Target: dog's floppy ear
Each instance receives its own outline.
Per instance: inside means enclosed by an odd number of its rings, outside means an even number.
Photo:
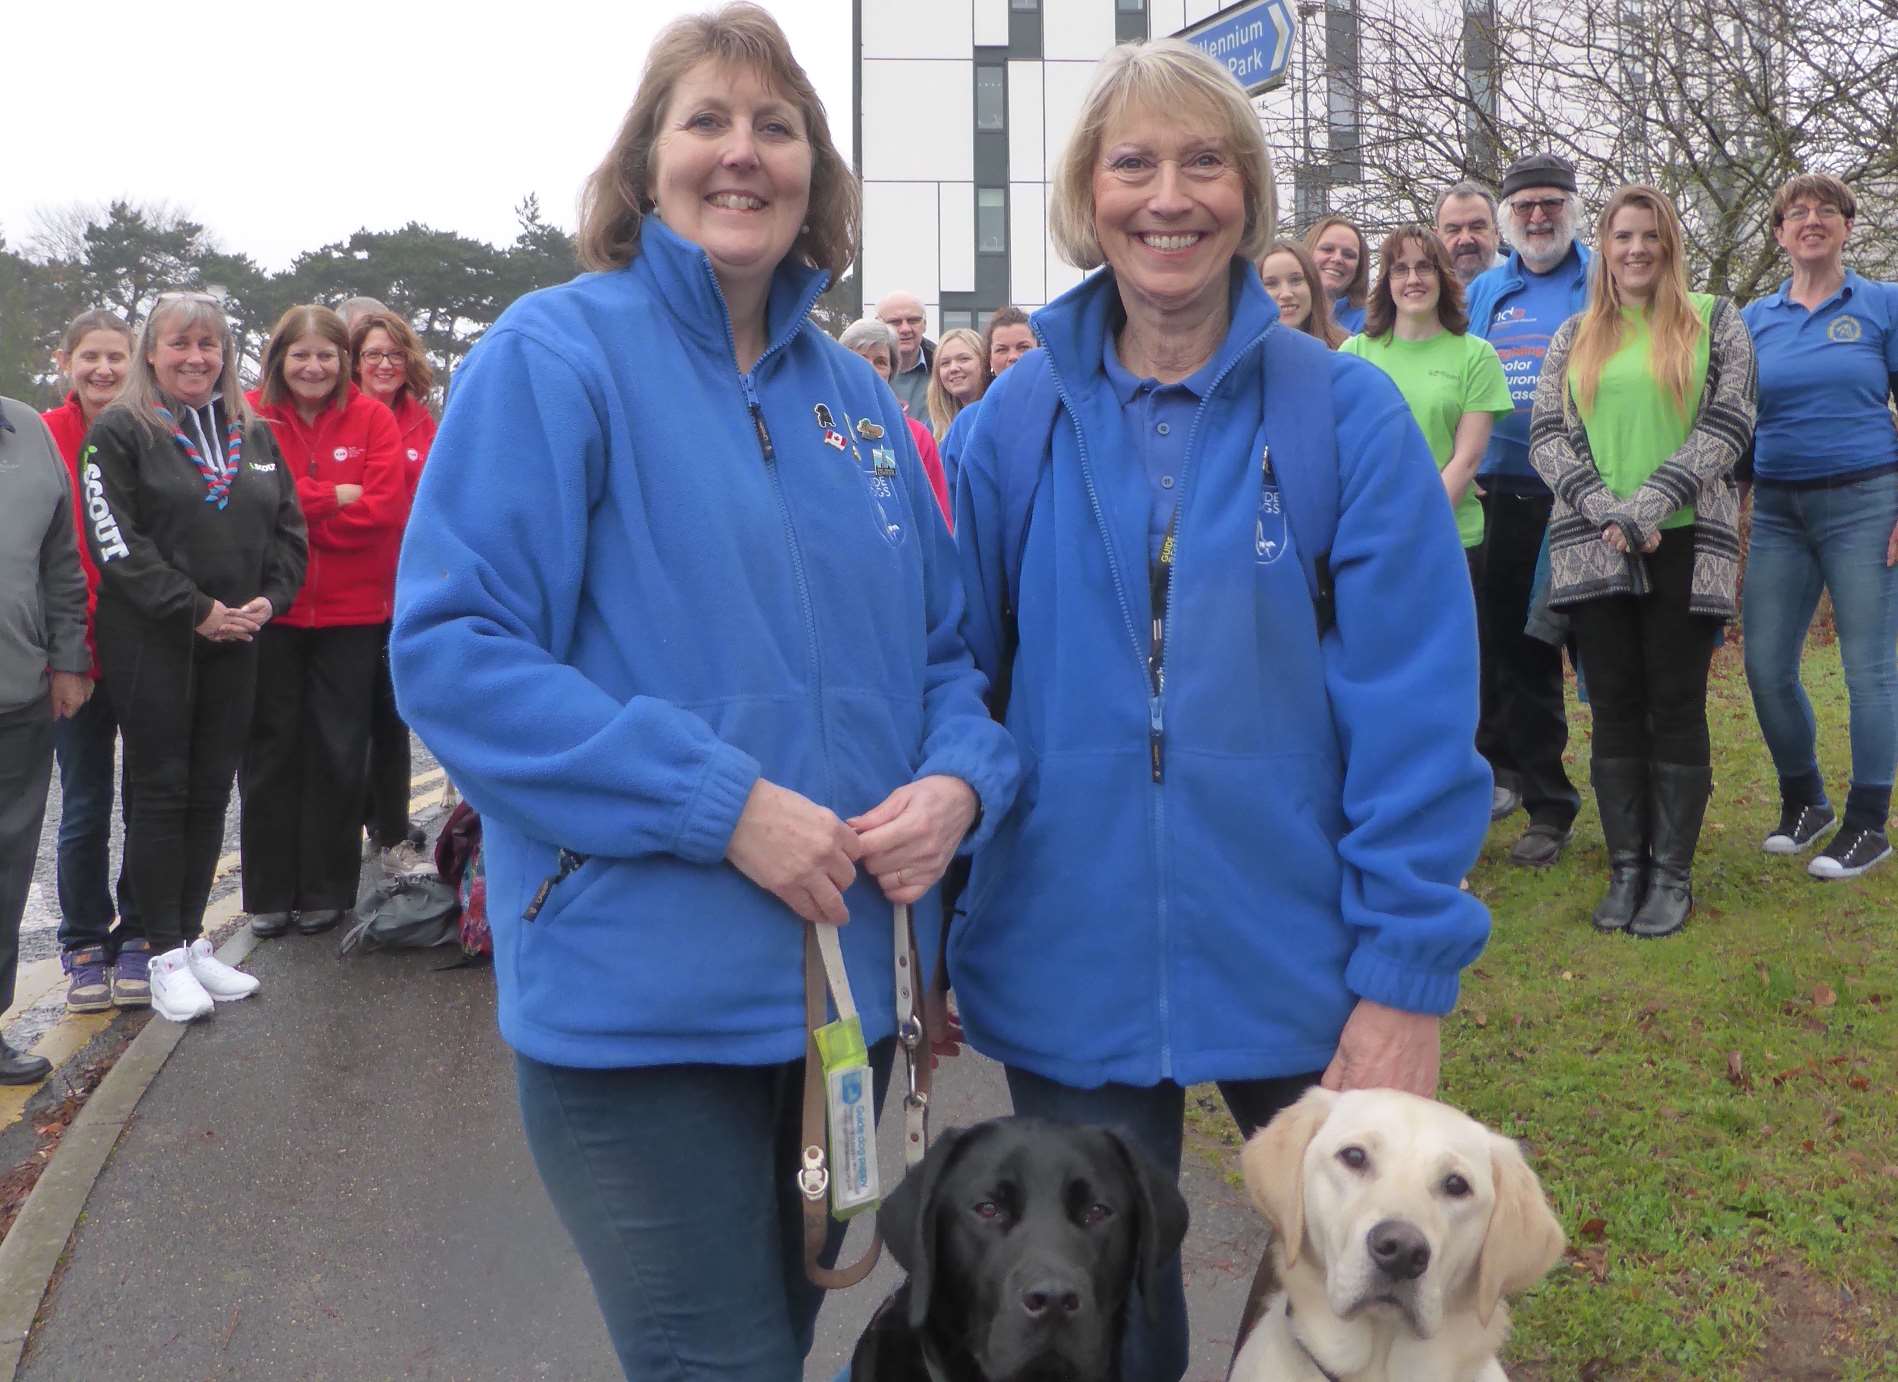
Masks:
[[[976,1131],[970,1128],[951,1128],[935,1137],[922,1165],[908,1172],[877,1209],[877,1229],[884,1243],[909,1276],[909,1327],[920,1330],[927,1318],[934,1273],[937,1242],[935,1202],[940,1181]]]
[[[1139,1214],[1134,1243],[1136,1278],[1150,1322],[1159,1323],[1158,1274],[1180,1249],[1188,1226],[1189,1209],[1176,1181],[1159,1170],[1149,1159],[1112,1130],[1101,1129],[1118,1154],[1128,1176]]]
[[[1479,1258],[1476,1305],[1479,1323],[1487,1326],[1503,1296],[1515,1295],[1536,1283],[1559,1259],[1567,1242],[1563,1230],[1547,1202],[1538,1179],[1513,1140],[1492,1133],[1492,1160],[1495,1201]]]
[[[1302,1163],[1308,1145],[1330,1113],[1338,1095],[1321,1087],[1313,1087],[1291,1106],[1280,1111],[1267,1126],[1248,1140],[1241,1157],[1244,1179],[1254,1204],[1272,1225],[1284,1247],[1286,1267],[1297,1263],[1304,1241],[1304,1183]]]

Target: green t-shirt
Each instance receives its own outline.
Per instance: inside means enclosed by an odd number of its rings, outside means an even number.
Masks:
[[[1644,309],[1624,308],[1621,346],[1602,368],[1593,409],[1582,418],[1596,468],[1607,488],[1619,498],[1629,498],[1683,445],[1697,418],[1709,362],[1710,324],[1715,298],[1707,293],[1688,294],[1704,326],[1694,350],[1684,413],[1652,375],[1650,356],[1651,337]],[[1685,506],[1661,522],[1661,529],[1689,526],[1696,516],[1692,506]]]
[[[1488,341],[1472,334],[1455,334],[1446,330],[1424,341],[1399,340],[1394,333],[1374,339],[1362,334],[1349,338],[1340,349],[1373,362],[1393,379],[1409,406],[1441,472],[1453,455],[1455,431],[1466,413],[1486,412],[1503,417],[1515,408],[1497,351]],[[1473,484],[1455,510],[1459,535],[1465,549],[1480,545],[1484,533],[1483,512]]]

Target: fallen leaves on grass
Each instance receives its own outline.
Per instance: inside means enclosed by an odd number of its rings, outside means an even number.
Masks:
[[[1740,1052],[1732,1051],[1728,1053],[1726,1064],[1726,1079],[1738,1088],[1747,1088],[1748,1079],[1745,1073],[1743,1060]]]
[[[1821,1007],[1832,1007],[1837,1001],[1837,994],[1832,987],[1824,983],[1817,983],[1811,991],[1811,1000],[1814,1006]]]

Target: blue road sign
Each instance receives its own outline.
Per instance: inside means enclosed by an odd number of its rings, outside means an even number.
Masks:
[[[1225,65],[1249,95],[1255,95],[1281,84],[1287,75],[1295,22],[1291,0],[1252,0],[1222,11],[1182,31],[1177,36],[1197,46]]]

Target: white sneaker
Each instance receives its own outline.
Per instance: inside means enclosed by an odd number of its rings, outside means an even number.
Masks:
[[[200,937],[191,943],[188,953],[189,972],[216,1002],[238,1001],[259,990],[261,979],[229,966],[217,958],[208,939]]]
[[[151,959],[149,969],[151,1007],[160,1016],[172,1021],[187,1022],[210,1014],[216,1004],[192,970],[190,952],[183,945]]]

